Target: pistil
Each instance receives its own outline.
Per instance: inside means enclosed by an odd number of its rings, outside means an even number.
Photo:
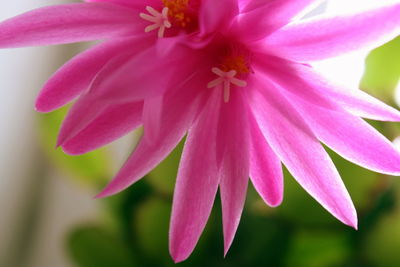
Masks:
[[[212,72],[218,76],[220,76],[218,78],[208,83],[207,87],[209,88],[213,88],[218,86],[221,84],[223,85],[224,95],[224,101],[225,103],[229,102],[231,85],[232,84],[239,87],[244,87],[248,84],[247,83],[246,81],[235,78],[237,74],[237,70],[230,70],[226,72],[222,70],[219,68],[214,67],[213,69],[212,67]]]

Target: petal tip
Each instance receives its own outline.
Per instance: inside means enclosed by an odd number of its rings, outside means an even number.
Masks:
[[[170,249],[170,254],[175,264],[185,261],[189,256],[190,254],[188,255],[185,253],[181,251],[181,252]]]
[[[108,197],[113,195],[117,193],[118,192],[115,192],[109,189],[108,185],[107,187],[102,190],[104,191],[102,191],[96,195],[95,194],[94,199],[100,199]]]
[[[355,211],[355,209],[350,216],[346,216],[345,218],[340,219],[344,224],[353,228],[356,230],[358,230],[358,220],[357,215]]]
[[[229,253],[230,246],[229,244],[229,246],[225,246],[224,249],[224,256],[223,254],[224,260],[226,258],[228,251]]]
[[[58,106],[54,106],[49,103],[48,99],[47,99],[41,94],[39,94],[35,101],[34,108],[37,112],[44,113],[48,113],[53,111],[58,108],[59,108]]]
[[[78,150],[76,150],[72,148],[65,144],[65,142],[58,142],[56,146],[57,147],[61,147],[62,151],[66,154],[70,155],[71,156],[78,156],[84,154]]]
[[[271,200],[267,202],[268,206],[272,207],[270,208],[275,208],[281,205],[283,200],[281,197],[280,199],[274,200],[271,201]]]

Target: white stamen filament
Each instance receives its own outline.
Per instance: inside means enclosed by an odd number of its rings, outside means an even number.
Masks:
[[[161,38],[163,37],[165,32],[165,28],[169,28],[172,26],[168,18],[168,8],[164,7],[161,12],[161,13],[149,6],[146,6],[146,10],[150,13],[149,14],[141,13],[139,15],[141,18],[154,24],[152,24],[146,27],[144,31],[147,33],[156,29],[160,29],[158,31],[158,37]]]
[[[207,88],[212,88],[217,86],[221,84],[223,84],[224,94],[224,101],[225,103],[229,102],[230,94],[230,90],[231,84],[235,85],[239,87],[244,87],[248,84],[247,83],[246,81],[235,78],[237,71],[233,70],[231,70],[227,72],[222,71],[221,69],[217,68],[213,67],[215,68],[212,68],[212,72],[218,76],[220,76],[218,78],[208,83]]]

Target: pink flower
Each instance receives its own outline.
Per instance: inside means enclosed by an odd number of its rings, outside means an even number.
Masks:
[[[15,18],[0,24],[0,47],[50,44],[97,39],[110,39],[80,55],[61,68],[49,81],[38,98],[37,106],[40,111],[50,111],[80,95],[63,124],[58,142],[68,154],[81,154],[110,142],[143,124],[144,136],[128,160],[117,175],[98,197],[105,197],[121,191],[141,178],[166,157],[187,133],[187,137],[176,182],[170,230],[170,249],[172,257],[178,262],[187,258],[193,250],[209,217],[216,193],[219,187],[222,202],[225,254],[229,249],[237,229],[244,204],[249,177],[262,198],[271,206],[280,205],[283,195],[282,162],[303,188],[325,208],[342,222],[356,228],[357,220],[356,212],[349,195],[336,169],[320,142],[325,144],[348,160],[371,170],[392,175],[400,175],[400,155],[388,140],[359,117],[388,121],[400,121],[400,113],[362,91],[345,89],[322,78],[306,62],[323,59],[364,47],[374,47],[396,37],[400,31],[400,3],[394,4],[357,14],[328,18],[316,18],[291,22],[319,1],[313,0],[281,0],[271,1],[243,0],[197,1],[175,0],[155,1],[104,0],[90,2],[110,2],[78,4],[44,8]]]

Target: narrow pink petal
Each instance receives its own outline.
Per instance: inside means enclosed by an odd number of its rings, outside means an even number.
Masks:
[[[118,173],[102,192],[97,195],[97,197],[104,197],[112,195],[121,191],[137,181],[149,172],[167,156],[185,135],[194,118],[197,114],[199,109],[203,103],[203,94],[198,85],[192,88],[188,88],[174,94],[169,94],[165,96],[163,106],[163,119],[161,122],[159,139],[150,144],[147,140],[142,139],[124,165]]]
[[[255,116],[263,134],[273,150],[302,187],[326,209],[337,218],[344,223],[353,227],[357,228],[357,218],[355,209],[350,197],[334,165],[322,146],[309,128],[304,122],[301,116],[291,105],[283,95],[279,94],[279,90],[271,83],[254,92],[252,99],[252,105]],[[265,84],[269,82],[264,80]]]
[[[315,18],[290,25],[271,35],[265,40],[265,46],[276,54],[280,56],[299,61],[308,61],[325,59],[363,48],[370,49],[383,44],[394,38],[400,34],[400,3],[394,4],[357,14],[328,18]]]
[[[217,1],[213,0],[202,0],[201,7],[199,15],[199,20],[200,34],[204,36],[205,35],[217,32],[218,31],[222,31],[228,27],[231,23],[233,19],[238,13],[238,5],[236,0],[221,0]]]
[[[97,75],[90,88],[86,93],[81,95],[77,102],[72,107],[62,125],[57,144],[61,145],[76,135],[81,131],[95,118],[104,111],[107,107],[125,103],[141,101],[147,98],[160,96],[170,88],[179,88],[185,80],[191,77],[190,72],[194,72],[192,63],[197,60],[194,53],[189,56],[179,50],[175,50],[176,58],[168,55],[164,55],[167,59],[157,58],[156,47],[152,46],[136,56],[132,56],[123,54],[109,61]],[[182,60],[186,55],[186,60],[181,62],[179,65],[174,65],[176,60]],[[198,89],[199,84],[192,87],[190,91],[194,88]],[[149,60],[152,56],[156,61]],[[203,91],[203,86],[199,91]],[[185,92],[189,92],[186,88]]]
[[[127,103],[105,109],[102,113],[95,118],[81,131],[62,145],[63,150],[70,155],[80,155],[105,145],[119,138],[140,126],[142,119],[142,113],[143,103]]]
[[[400,111],[384,103],[361,90],[354,88],[346,88],[340,85],[332,83],[320,75],[310,67],[302,65],[296,65],[292,77],[292,86],[296,86],[300,91],[305,90],[315,90],[328,99],[337,103],[350,112],[358,116],[374,120],[391,121],[400,121]]]
[[[222,104],[217,143],[219,148],[222,160],[220,168],[220,191],[222,207],[224,240],[224,253],[226,255],[232,243],[239,224],[246,197],[249,174],[249,144],[248,107],[244,102],[244,98],[240,88],[233,88],[229,101],[230,102]]]
[[[80,132],[86,128],[93,120],[102,114],[105,110],[112,105],[106,105],[99,102],[93,101],[87,101],[85,95],[79,98],[69,110],[66,117],[63,122],[60,129],[57,141],[57,147],[63,145],[69,140],[74,137]]]
[[[108,62],[98,74],[94,80],[89,91],[90,97],[99,101],[107,103],[112,103],[121,101],[136,101],[151,97],[155,97],[160,95],[169,89],[178,85],[178,83],[188,78],[195,71],[199,53],[186,47],[176,47],[168,53],[159,53],[159,47],[154,45],[133,56],[122,55]]]
[[[274,207],[280,205],[283,199],[283,175],[281,163],[279,159],[272,150],[262,134],[258,125],[253,116],[250,116],[251,147],[250,148],[250,178],[256,190],[268,205]]]
[[[91,82],[95,76],[109,60],[121,53],[125,53],[128,51],[135,54],[145,47],[149,45],[150,41],[149,39],[140,39],[128,38],[126,39],[121,39],[104,42],[78,55],[61,67],[46,83],[40,93],[36,101],[36,109],[41,112],[49,112],[62,106],[72,100],[85,90],[88,89]]]
[[[145,10],[146,5],[147,6],[150,6],[156,9],[161,8],[162,4],[161,6],[162,2],[159,0],[150,0],[142,1],[122,0],[86,0],[83,2],[100,2],[116,4],[124,6],[135,9],[136,10]]]
[[[262,75],[267,76],[283,89],[300,98],[312,104],[329,109],[337,110],[337,105],[332,105],[332,102],[336,102],[342,107],[354,114],[362,117],[376,120],[391,121],[400,121],[400,112],[362,91],[357,89],[349,89],[331,82],[325,79],[310,67],[300,64],[292,63],[272,57],[269,58],[268,55],[260,54],[255,61],[257,69]]]
[[[386,138],[366,122],[359,118],[346,112],[325,110],[313,105],[297,102],[303,116],[319,139],[339,154],[348,160],[353,162],[368,169],[382,173],[393,175],[400,175],[400,153]]]
[[[0,48],[32,46],[59,44],[102,39],[109,38],[117,36],[142,33],[144,28],[145,23],[136,14],[132,14],[132,9],[127,8],[117,5],[105,3],[75,3],[71,4],[43,7],[9,19],[0,24]]]
[[[330,101],[326,99],[325,95],[313,87],[309,86],[308,81],[303,79],[300,75],[297,75],[298,69],[300,64],[294,64],[283,59],[271,56],[267,54],[256,54],[253,61],[254,63],[254,69],[259,76],[266,76],[284,89],[295,95],[300,98],[315,104],[322,106],[326,108],[335,108]]]
[[[255,0],[249,1],[248,5],[244,8],[240,17],[239,22],[241,37],[247,40],[256,40],[264,38],[271,33],[287,24],[296,17],[304,14],[305,10],[308,10],[323,1],[320,0],[282,0],[276,1]]]
[[[177,178],[174,195],[170,226],[169,243],[170,253],[175,262],[180,262],[186,259],[192,252],[205,226],[213,205],[219,182],[216,149],[217,130],[219,113],[219,109],[222,102],[222,98],[219,90],[215,90],[204,108],[197,121],[189,131],[182,156]]]
[[[146,99],[145,99],[144,103],[143,114],[144,136],[148,142],[153,143],[157,140],[160,133],[160,129],[162,117],[163,100],[163,96],[158,96]]]

